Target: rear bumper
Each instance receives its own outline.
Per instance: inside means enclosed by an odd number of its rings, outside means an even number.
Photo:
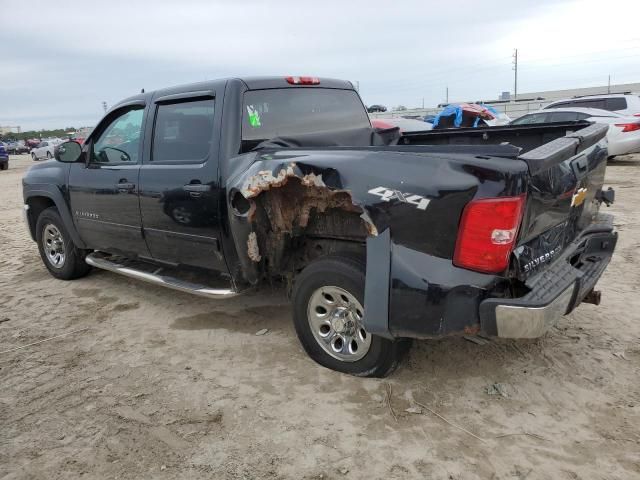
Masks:
[[[622,155],[636,153],[640,152],[640,134],[637,132],[628,132],[620,134],[613,140],[609,142],[608,149],[608,155]],[[629,137],[624,137],[625,134]]]
[[[584,230],[579,238],[565,247],[558,257],[541,272],[528,278],[525,284],[529,292],[518,298],[508,297],[512,289],[511,279],[499,276],[479,273],[453,266],[451,260],[432,256],[394,243],[388,229],[376,236],[367,239],[367,262],[365,290],[365,327],[369,333],[389,338],[433,338],[464,333],[474,334],[482,330],[488,335],[512,338],[533,338],[541,336],[563,315],[574,309],[592,290],[609,263],[617,241],[617,233],[613,231],[612,216],[603,215]]]
[[[523,297],[510,299],[502,298],[490,298],[480,302],[480,320],[482,330],[488,334],[506,338],[536,338],[541,336],[550,328],[555,325],[560,317],[570,312],[581,303],[587,294],[591,292],[609,263],[617,242],[617,234],[610,225],[600,223],[587,230],[580,238],[567,247],[563,255],[541,273],[527,280],[526,285],[532,290]]]

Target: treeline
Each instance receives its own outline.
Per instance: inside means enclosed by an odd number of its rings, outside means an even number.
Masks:
[[[67,132],[77,131],[74,127],[67,127],[63,129],[44,130],[34,131],[26,131],[18,133],[12,132],[7,133],[0,136],[0,140],[4,141],[15,140],[25,140],[35,138],[39,139],[40,138],[61,137],[64,138]]]

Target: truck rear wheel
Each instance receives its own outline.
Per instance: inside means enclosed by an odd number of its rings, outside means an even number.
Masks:
[[[85,276],[92,269],[85,261],[86,251],[76,248],[56,208],[50,207],[42,212],[37,219],[36,230],[36,238],[41,258],[45,266],[54,277],[65,280],[71,280]]]
[[[397,366],[401,358],[410,345],[409,340],[401,340],[393,341],[368,333],[364,327],[364,307],[365,264],[361,259],[349,256],[334,255],[320,258],[307,266],[296,279],[293,294],[294,324],[299,339],[309,356],[321,365],[334,370],[359,376],[374,377],[383,377],[389,375]]]

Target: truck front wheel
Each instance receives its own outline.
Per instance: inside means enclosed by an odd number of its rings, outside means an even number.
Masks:
[[[334,370],[359,376],[374,377],[383,377],[390,374],[397,366],[403,354],[407,351],[410,344],[408,340],[393,341],[368,333],[364,327],[364,300],[365,266],[363,261],[355,257],[334,255],[320,258],[308,265],[296,279],[293,294],[294,324],[299,339],[309,356],[321,365]]]
[[[54,277],[64,280],[71,280],[85,276],[92,269],[85,261],[86,251],[76,248],[56,208],[51,206],[39,215],[36,225],[36,239],[42,260],[45,266]]]

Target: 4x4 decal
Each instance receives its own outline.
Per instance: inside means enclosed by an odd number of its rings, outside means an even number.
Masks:
[[[430,200],[420,195],[409,193],[404,193],[398,190],[388,188],[383,186],[379,186],[368,191],[369,194],[379,196],[384,201],[388,202],[393,199],[396,199],[401,202],[414,205],[421,210],[425,210],[429,204]]]

